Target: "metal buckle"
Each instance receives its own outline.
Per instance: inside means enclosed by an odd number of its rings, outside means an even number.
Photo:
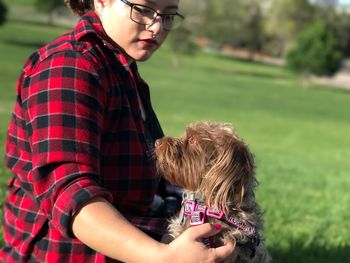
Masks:
[[[190,225],[193,226],[200,225],[204,223],[205,217],[205,213],[200,211],[196,211],[192,213],[190,219]]]
[[[206,215],[213,218],[220,219],[222,218],[224,214],[222,210],[221,211],[215,210],[210,209],[212,208],[208,208],[206,211]]]
[[[196,202],[195,204],[195,201],[191,200],[186,200],[184,204],[184,214],[187,215],[191,215],[194,211]]]
[[[207,209],[207,206],[203,204],[199,203],[197,203],[196,206],[195,211],[199,211],[205,213]]]

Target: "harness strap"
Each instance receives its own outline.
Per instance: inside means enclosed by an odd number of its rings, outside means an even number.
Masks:
[[[249,245],[252,249],[252,253],[251,257],[254,257],[255,253],[255,247],[259,245],[260,241],[260,237],[259,233],[255,227],[244,223],[234,214],[230,214],[226,215],[222,210],[216,210],[206,206],[202,199],[196,198],[194,194],[189,196],[184,196],[181,212],[180,213],[181,223],[184,224],[186,216],[190,218],[190,225],[193,226],[204,224],[207,218],[213,218],[225,222],[230,225],[234,227],[243,231],[251,240]],[[210,239],[202,241],[210,248]]]

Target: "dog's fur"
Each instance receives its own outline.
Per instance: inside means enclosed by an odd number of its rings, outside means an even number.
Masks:
[[[167,137],[157,140],[155,150],[157,167],[160,173],[172,184],[183,188],[186,193],[193,193],[202,197],[206,206],[222,210],[226,213],[233,213],[244,224],[255,227],[259,232],[262,239],[261,232],[263,225],[262,214],[255,198],[254,190],[257,184],[253,157],[246,144],[239,138],[230,124],[210,122],[191,123],[186,129],[185,134],[180,138]],[[252,257],[252,250],[248,243],[252,241],[243,231],[226,223],[210,218],[209,222],[222,224],[222,231],[210,241],[217,247],[225,243],[229,240],[234,240],[239,250],[239,254],[236,262],[269,262],[269,256],[262,240],[255,248],[255,256]],[[190,226],[188,217],[185,223],[181,223],[181,218],[174,218],[169,224],[169,233],[175,238]]]

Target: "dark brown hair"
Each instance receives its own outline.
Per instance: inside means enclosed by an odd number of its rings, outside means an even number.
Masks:
[[[94,7],[93,0],[64,0],[65,5],[69,8],[75,13],[81,16],[82,15],[89,11],[94,9]]]

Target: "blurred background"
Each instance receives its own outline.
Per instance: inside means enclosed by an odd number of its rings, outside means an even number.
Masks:
[[[257,197],[264,213],[266,241],[274,262],[347,262],[350,246],[350,176],[350,61],[350,0],[203,0],[199,1],[181,0],[180,12],[187,17],[182,27],[171,33],[167,41],[149,61],[139,64],[141,74],[151,87],[153,104],[166,134],[181,135],[187,123],[203,120],[223,121],[232,123],[240,136],[247,142],[255,156],[258,182]],[[0,0],[0,150],[3,157],[7,127],[15,100],[16,82],[20,71],[28,56],[38,48],[72,28],[78,20],[63,4],[63,0]],[[0,201],[1,207],[6,194],[6,183],[11,174],[4,166],[4,158],[0,158]],[[0,246],[3,241],[0,234]]]

